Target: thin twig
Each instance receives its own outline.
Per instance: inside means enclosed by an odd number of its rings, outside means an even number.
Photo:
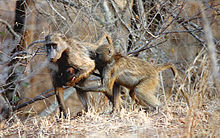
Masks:
[[[181,5],[179,11],[176,16],[173,16],[173,20],[169,23],[163,28],[161,28],[159,32],[157,32],[159,33],[155,35],[159,35],[165,31],[173,22],[179,18],[180,13],[181,13],[183,8],[185,4],[185,0]],[[170,14],[173,15],[173,13]]]
[[[58,12],[50,2],[49,0],[46,0],[49,5],[54,12],[64,20],[66,21],[66,18]]]
[[[169,34],[182,33],[186,33],[195,32],[199,32],[201,30],[182,30],[178,31],[171,31],[163,32],[162,35]]]
[[[28,49],[34,45],[34,44],[41,43],[45,43],[47,41],[43,40],[37,40],[33,42],[27,46]]]
[[[184,21],[182,17],[178,16],[178,19],[177,16],[177,15],[173,14],[175,13],[171,13],[172,17],[175,18],[177,18],[177,24],[178,23],[184,27],[184,29],[185,29],[190,32],[188,33],[191,34],[196,40],[200,42],[202,46],[206,48],[205,43],[201,38],[200,40],[200,37],[195,34],[188,26],[185,25],[190,23],[189,22],[185,23],[182,22]],[[197,27],[197,29],[201,31],[201,29],[198,29]]]
[[[9,32],[13,35],[18,39],[22,38],[20,36],[20,35],[17,34],[12,28],[10,24],[6,21],[2,19],[0,19],[0,22],[6,25]]]
[[[53,0],[53,1],[62,3],[66,5],[71,6],[77,9],[81,9],[82,7],[82,5],[78,5],[73,2],[75,1],[71,1],[71,2],[68,0]]]
[[[121,15],[120,14],[119,9],[113,0],[110,0],[111,3],[117,16],[121,22],[122,24],[123,25],[124,25],[127,30],[128,30],[130,34],[134,34],[134,33],[126,22],[123,20]]]
[[[118,20],[117,18],[110,21],[111,22],[106,22],[104,21],[95,14],[96,12],[96,6],[92,6],[91,9],[92,7],[92,12],[94,13],[89,13],[89,10],[82,6],[84,5],[80,4],[77,4],[72,1],[71,2],[68,0],[53,0],[53,1],[62,3],[68,6],[70,6],[80,10],[84,12],[88,15],[92,15],[90,16],[101,24],[104,25],[110,25],[117,21]]]
[[[150,42],[140,47],[141,47],[135,50],[132,50],[128,52],[128,55],[134,55],[138,53],[139,53],[145,50],[150,49],[150,48],[157,47],[158,45],[160,45],[166,42],[167,40],[164,40],[164,41],[158,43],[159,44],[151,45],[151,46],[148,46],[152,41],[151,42],[149,41]],[[148,47],[147,46],[148,46]]]
[[[9,58],[14,59],[15,59],[17,55],[26,55],[27,53],[27,51],[19,51],[15,53]]]

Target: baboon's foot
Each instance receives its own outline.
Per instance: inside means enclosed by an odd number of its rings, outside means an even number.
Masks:
[[[63,112],[60,112],[59,116],[55,116],[57,124],[58,123],[59,123],[63,121],[63,120],[67,118],[65,113],[65,115],[64,116]]]
[[[151,112],[155,112],[153,113],[157,114],[159,113],[159,109],[160,107],[159,106],[155,107],[154,107],[148,106],[150,107],[144,107],[140,108],[140,112],[142,110],[146,113]]]
[[[76,118],[81,117],[82,116],[86,114],[87,113],[83,110],[79,112],[73,117]]]
[[[110,114],[119,114],[121,110],[120,108],[113,108],[113,110],[108,113]]]
[[[83,114],[82,110],[80,113],[79,111],[76,115],[76,117],[79,117],[83,115]]]
[[[66,116],[66,112],[60,112],[59,118],[62,119],[60,118],[65,119],[66,119],[67,115]]]

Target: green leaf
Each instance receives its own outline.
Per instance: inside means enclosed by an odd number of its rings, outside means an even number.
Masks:
[[[14,96],[13,99],[13,101],[16,101],[14,102],[18,101],[19,98],[16,96]]]
[[[4,32],[0,32],[0,35],[3,36],[7,33]]]

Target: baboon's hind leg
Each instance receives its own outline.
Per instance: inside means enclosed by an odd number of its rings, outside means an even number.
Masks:
[[[155,94],[155,90],[157,86],[158,81],[155,79],[151,80],[148,79],[144,80],[135,87],[134,91],[136,96],[138,100],[138,103],[143,106],[145,107],[149,107],[147,106],[149,105],[155,108],[155,109],[161,105],[160,101],[158,100],[154,94]]]
[[[112,103],[113,103],[113,111],[115,111],[119,110],[120,100],[120,85],[116,83],[113,85],[113,99],[114,99]]]
[[[84,108],[85,112],[88,112],[88,98],[87,93],[80,90],[76,88],[76,92],[78,97],[82,104]]]
[[[130,89],[129,94],[129,95],[133,101],[136,101],[134,102],[139,103],[139,101],[135,94],[134,89]]]

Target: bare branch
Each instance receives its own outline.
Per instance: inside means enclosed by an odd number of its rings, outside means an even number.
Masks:
[[[109,8],[108,7],[108,2],[105,0],[102,2],[104,12],[105,14],[104,13],[106,21],[110,21],[111,20],[111,16],[112,16]]]
[[[20,35],[17,34],[12,28],[10,24],[6,21],[2,19],[0,19],[0,22],[7,26],[8,31],[18,39],[20,39]]]
[[[33,42],[27,46],[28,49],[34,45],[35,44],[40,43],[44,43],[46,41],[44,40],[37,40]]]
[[[19,58],[15,56],[19,55],[26,55],[27,53],[27,51],[19,51],[15,53],[11,56],[11,59]],[[23,56],[22,58],[24,58]]]
[[[44,93],[41,94],[28,101],[17,105],[18,106],[12,107],[12,110],[15,111],[26,106],[35,102],[41,100],[48,98],[56,94],[55,93],[54,91],[52,92],[51,91],[54,89],[50,89],[46,92],[50,94],[48,94],[44,95]],[[50,91],[51,93],[49,93]]]
[[[119,12],[120,14],[119,9],[113,0],[110,0],[111,3],[118,18],[119,18],[121,22],[129,32],[130,34],[134,34],[134,33],[127,23],[123,20],[121,14],[120,16]]]
[[[190,22],[184,23],[182,22],[184,21],[182,17],[178,16],[173,13],[171,13],[172,17],[177,19],[177,23],[181,24],[184,28],[185,29],[190,32],[188,33],[191,34],[195,39],[201,43],[201,45],[205,47],[206,49],[205,44],[205,43],[201,38],[200,40],[200,36],[199,38],[188,26],[185,25],[189,23]]]
[[[153,41],[152,40],[150,41],[146,44],[142,46],[137,48],[137,49],[129,51],[128,54],[129,55],[134,55],[139,53],[143,51],[151,48],[156,47],[168,41],[166,40],[162,40],[164,41],[157,43],[159,44],[151,45],[149,44]]]
[[[90,16],[101,24],[104,25],[108,25],[112,24],[119,19],[116,19],[118,18],[108,21],[110,22],[106,22],[104,21],[95,14],[96,12],[96,6],[92,7],[92,12],[93,12],[92,14],[88,12],[90,10],[88,10],[84,7],[82,6],[84,5],[78,4],[77,4],[71,1],[71,2],[68,0],[53,0],[53,1],[62,3],[68,6],[75,7],[73,8],[79,9],[86,13],[87,15],[91,15]]]
[[[181,13],[183,8],[185,4],[185,0],[181,5],[178,13],[174,16],[174,14],[172,11],[171,16],[173,16],[173,17],[172,21],[168,23],[165,27],[160,29],[160,31],[155,35],[160,35],[162,33],[175,21],[179,18],[180,13]]]
[[[66,21],[66,18],[57,11],[50,2],[49,0],[46,0],[49,5],[54,12],[58,15],[64,20]]]
[[[54,101],[51,105],[39,114],[39,116],[42,116],[40,117],[45,116],[46,116],[50,114],[55,110],[57,109],[58,105],[56,101]],[[64,100],[65,100],[71,95],[75,92],[75,88],[74,90],[72,87],[67,89],[64,91]]]
[[[82,5],[78,5],[75,3],[73,2],[75,1],[71,1],[71,2],[68,0],[54,0],[52,1],[59,2],[60,2],[66,5],[71,6],[77,9],[81,9]]]
[[[26,102],[19,104],[16,106],[12,107],[12,110],[15,111],[31,104],[37,101],[45,99],[50,97],[56,94],[55,93],[55,92],[53,88],[51,89],[49,89],[43,92],[37,96],[30,100]],[[67,99],[74,91],[75,93],[74,89],[68,89],[71,87],[65,87],[64,90],[64,99]],[[57,104],[53,103],[56,105],[53,105],[53,108],[49,108],[48,110],[45,110],[46,113],[41,112],[43,113],[40,114],[44,116],[45,115],[46,115],[47,112],[47,115],[49,110],[52,112],[54,111],[57,106]]]

